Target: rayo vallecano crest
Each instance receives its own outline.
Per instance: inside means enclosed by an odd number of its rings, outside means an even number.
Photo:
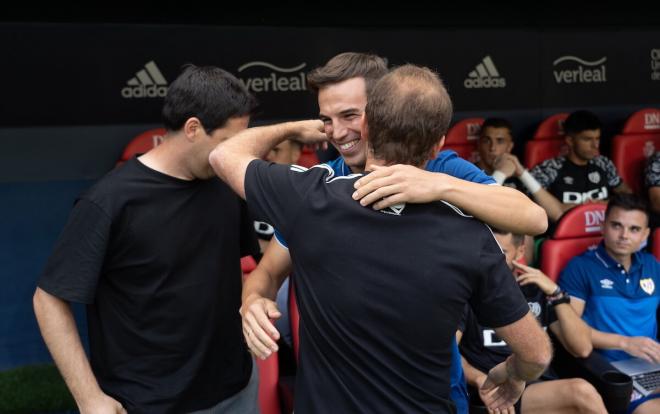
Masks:
[[[601,181],[601,177],[598,171],[595,171],[588,174],[588,178],[592,183],[597,184]]]
[[[650,295],[653,294],[653,293],[655,289],[655,285],[653,279],[650,278],[640,279],[640,286],[646,293]]]

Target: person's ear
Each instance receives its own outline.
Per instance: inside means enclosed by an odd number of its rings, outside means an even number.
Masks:
[[[444,146],[445,140],[445,136],[443,135],[439,141],[433,146],[432,150],[432,154],[430,155],[430,159],[434,159]]]
[[[183,127],[184,134],[189,141],[194,141],[199,133],[204,131],[200,121],[197,117],[192,117],[188,118]]]
[[[361,121],[360,126],[361,124],[360,130],[361,128],[361,137],[366,140],[368,140],[368,126],[366,116],[367,115],[363,112],[361,116]]]

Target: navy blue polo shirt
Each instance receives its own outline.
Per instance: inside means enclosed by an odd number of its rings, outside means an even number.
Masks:
[[[606,251],[602,241],[598,247],[572,259],[561,274],[558,284],[572,296],[585,301],[585,308],[582,317],[592,328],[605,332],[628,336],[642,336],[656,338],[657,332],[656,312],[660,303],[660,265],[653,255],[643,252],[633,253],[630,269],[627,273],[623,266],[613,259]],[[598,350],[609,360],[614,361],[632,357],[623,351],[608,350]]]

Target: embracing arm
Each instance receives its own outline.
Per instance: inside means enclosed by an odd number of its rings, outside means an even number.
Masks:
[[[279,333],[270,319],[278,319],[281,315],[276,305],[275,299],[279,288],[291,270],[291,260],[288,250],[281,245],[273,238],[269,244],[263,256],[256,269],[251,272],[244,284],[242,294],[242,305],[240,311],[242,318],[243,330],[246,341],[251,350],[260,358],[267,358],[273,352],[277,351],[276,341],[279,337]]]
[[[456,178],[446,174],[426,171],[409,165],[396,165],[387,167],[374,166],[374,171],[357,181],[355,185],[356,190],[353,197],[365,206],[374,203],[373,208],[380,209],[403,202],[420,203],[443,200],[448,202],[492,226],[516,233],[535,235],[545,232],[548,224],[546,214],[543,209],[532,201],[522,193],[514,189],[497,185],[487,185],[475,183]]]
[[[75,400],[81,413],[122,413],[126,412],[120,403],[102,392],[87,360],[69,303],[50,294],[38,287],[33,298],[34,311],[44,340],[56,364]]]
[[[319,120],[309,120],[307,121],[288,122],[268,126],[249,128],[233,136],[222,142],[210,153],[209,162],[218,176],[230,185],[240,197],[245,198],[245,189],[244,184],[247,167],[252,160],[262,158],[273,148],[287,139],[295,139],[305,143],[322,142],[328,138],[323,132],[323,123]]]

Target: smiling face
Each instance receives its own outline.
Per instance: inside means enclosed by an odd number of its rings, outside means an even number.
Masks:
[[[354,173],[364,172],[366,160],[366,142],[362,138],[360,133],[361,123],[361,118],[367,103],[366,87],[365,80],[360,76],[323,87],[318,91],[318,98],[320,118],[324,123],[325,132],[334,146]]]

